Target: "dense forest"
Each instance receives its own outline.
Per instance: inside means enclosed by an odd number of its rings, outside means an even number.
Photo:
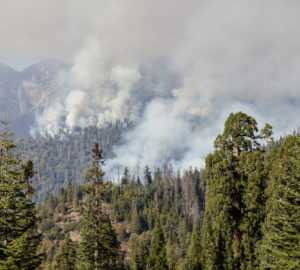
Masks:
[[[132,256],[138,256],[138,243],[143,240],[147,250],[150,246],[151,232],[154,228],[157,217],[161,220],[169,255],[175,263],[182,263],[187,251],[194,222],[199,226],[203,219],[205,199],[205,186],[203,180],[203,172],[196,170],[187,171],[182,175],[173,171],[171,167],[166,167],[162,170],[158,169],[152,174],[146,166],[143,179],[133,179],[128,177],[128,170],[125,169],[120,186],[110,183],[106,186],[106,198],[104,204],[105,208],[108,212],[118,236],[125,261],[128,266],[132,265]],[[41,229],[45,236],[43,246],[46,265],[52,265],[55,260],[55,254],[61,241],[68,232],[74,241],[78,242],[81,225],[80,219],[84,211],[85,198],[84,193],[84,187],[69,183],[66,188],[62,188],[57,196],[50,194],[46,197],[45,205],[38,211],[41,218]]]
[[[0,146],[0,269],[135,269],[160,270],[265,269],[300,269],[300,134],[290,135],[274,143],[272,139],[272,128],[267,123],[262,130],[258,130],[256,119],[241,112],[230,114],[225,124],[223,133],[216,137],[213,152],[207,156],[205,169],[201,170],[191,168],[183,172],[175,171],[170,163],[162,168],[150,169],[147,165],[143,170],[143,177],[136,177],[125,167],[119,184],[104,180],[105,170],[104,159],[113,156],[112,145],[121,142],[123,127],[111,126],[101,130],[90,128],[59,138],[22,139],[13,141],[7,122],[2,122]],[[67,161],[63,165],[56,162],[61,155]],[[36,170],[40,175],[37,179]],[[39,203],[35,205],[36,198]]]
[[[64,187],[70,181],[79,183],[84,180],[86,172],[91,163],[91,146],[93,142],[98,142],[103,150],[105,158],[109,158],[113,157],[112,146],[121,143],[121,138],[124,131],[131,127],[129,122],[125,125],[117,122],[101,128],[94,127],[82,128],[75,128],[72,133],[61,130],[55,137],[48,135],[44,137],[35,138],[29,137],[22,137],[17,139],[15,151],[16,155],[23,160],[32,160],[34,164],[35,168],[38,173],[32,179],[36,191],[35,200],[39,202],[43,201],[49,192],[57,192],[60,187]]]

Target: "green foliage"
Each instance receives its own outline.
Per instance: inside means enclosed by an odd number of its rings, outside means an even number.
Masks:
[[[169,270],[175,270],[176,268],[176,261],[174,257],[174,253],[173,248],[170,241],[168,241],[166,247],[166,251],[168,267]]]
[[[91,208],[89,206],[89,208],[85,213],[83,220],[83,225],[81,229],[80,254],[79,252],[79,255],[80,259],[78,263],[78,269],[94,269],[95,267],[95,258],[94,258],[96,246],[95,248],[95,236],[97,233],[95,226],[96,221]]]
[[[136,207],[134,207],[131,218],[131,232],[134,233],[140,234],[142,231],[142,229],[141,218],[138,212]]]
[[[151,246],[150,246],[148,270],[169,270],[168,266],[166,250],[166,244],[164,234],[159,219],[157,219],[154,230],[152,234]]]
[[[102,150],[100,150],[98,145],[96,142],[93,151],[93,167],[88,171],[87,176],[88,185],[86,186],[87,196],[88,196],[87,201],[88,208],[85,212],[83,220],[83,226],[81,231],[80,254],[80,260],[78,266],[79,269],[98,269],[113,270],[122,268],[122,263],[120,255],[120,244],[117,239],[116,233],[111,224],[109,217],[103,209],[103,204],[105,197],[105,187],[103,179],[104,173],[102,170],[103,161]]]
[[[152,177],[151,172],[148,166],[146,166],[144,172],[144,183],[149,184],[153,183],[152,182]]]
[[[113,210],[111,217],[118,221],[115,227],[118,233],[119,239],[123,242],[124,254],[127,264],[132,264],[128,258],[144,258],[139,261],[144,266],[143,262],[147,264],[149,254],[150,240],[148,236],[153,229],[155,216],[158,215],[161,217],[163,230],[168,243],[166,248],[167,252],[167,260],[170,269],[184,257],[190,241],[190,234],[194,219],[201,217],[201,212],[194,216],[195,212],[191,210],[191,206],[204,201],[204,186],[202,177],[198,170],[184,172],[183,175],[172,173],[171,168],[166,168],[160,173],[156,172],[156,176],[151,184],[139,185],[136,178],[129,178],[129,184],[119,186],[108,182],[103,189],[107,196],[103,200],[102,205],[105,209],[109,208]],[[87,215],[88,211],[82,211],[84,205],[88,206],[88,195],[82,196],[83,187],[73,184],[68,184],[66,189],[62,188],[56,196],[49,194],[45,201],[44,207],[39,210],[39,214],[41,218],[40,228],[44,235],[43,248],[45,255],[45,260],[43,266],[46,269],[54,264],[54,257],[66,234],[70,232],[77,238],[80,230],[81,240],[86,239],[86,245],[94,243],[88,240],[93,237],[93,217],[80,220],[83,215]],[[137,248],[135,244],[130,249],[125,248],[134,236],[137,238],[132,242],[139,243],[144,240],[147,245],[147,249],[143,248]],[[78,258],[86,257],[79,249]],[[61,213],[60,207],[66,208],[65,213]],[[137,255],[136,250],[141,250],[141,255]],[[88,251],[86,254],[90,255],[93,251]],[[134,222],[138,216],[138,223]],[[135,231],[141,233],[136,236]],[[158,195],[161,193],[165,194],[165,196]],[[196,209],[204,209],[197,206]],[[139,226],[135,230],[135,224]],[[89,187],[84,188],[88,191]]]
[[[37,199],[42,200],[53,185],[55,193],[47,195],[44,205],[38,210],[41,221],[39,227],[44,237],[41,250],[44,254],[43,269],[74,269],[75,257],[74,247],[78,247],[78,260],[75,269],[123,269],[123,259],[115,227],[122,242],[122,254],[126,265],[134,270],[145,269],[185,269],[239,269],[243,270],[260,269],[298,269],[299,251],[299,138],[288,139],[280,150],[276,149],[282,144],[282,140],[262,147],[262,143],[271,136],[272,132],[269,125],[259,132],[254,118],[240,112],[235,114],[231,114],[225,124],[224,132],[215,139],[215,152],[207,156],[204,181],[204,170],[190,169],[182,173],[173,171],[172,165],[154,169],[146,166],[140,177],[138,165],[132,172],[126,167],[120,183],[103,183],[103,154],[97,144],[93,150],[93,166],[87,173],[87,184],[83,187],[75,184],[85,172],[88,164],[91,160],[88,154],[88,145],[95,134],[101,136],[101,145],[104,146],[106,156],[112,156],[111,145],[114,141],[118,141],[121,129],[110,127],[101,129],[91,128],[76,131],[75,134],[61,134],[57,138],[21,139],[22,145],[17,152],[19,156],[28,156],[39,162],[38,169],[42,170],[36,190],[42,195]],[[6,141],[10,154],[5,154],[3,142],[0,158],[0,269],[34,269],[40,263],[40,256],[36,255],[36,250],[40,241],[40,236],[36,230],[36,220],[35,206],[31,201],[34,190],[29,181],[33,177],[36,184],[37,182],[32,162],[22,165],[12,154],[14,150],[13,142],[8,135]],[[267,212],[263,232],[260,228]],[[195,224],[202,226],[200,239],[199,229]],[[17,213],[13,216],[7,215],[7,208],[9,213]],[[68,238],[71,232],[74,243]],[[268,156],[263,155],[265,150],[269,151]],[[22,155],[20,149],[27,150]],[[37,148],[40,155],[34,154]],[[7,242],[4,235],[9,236]]]
[[[37,269],[41,263],[41,254],[37,254],[37,250],[40,244],[40,237],[34,229],[29,229],[20,236],[11,241],[5,248],[5,252],[6,258],[0,262],[0,269],[20,269],[24,270]]]
[[[263,153],[263,149],[260,144],[261,139],[268,139],[272,133],[270,125],[266,125],[264,129],[259,133],[255,119],[241,112],[235,114],[231,113],[226,122],[223,134],[217,136],[215,143],[215,151],[206,158],[206,162],[205,177],[207,185],[207,202],[202,233],[203,257],[205,269],[255,269],[257,263],[257,259],[254,252],[256,244],[261,238],[261,224],[264,218],[264,209],[265,199],[264,195],[265,181],[266,176],[263,164],[264,158]]]
[[[241,178],[243,190],[242,199],[243,207],[241,212],[241,216],[238,229],[241,236],[240,239],[240,246],[241,250],[240,254],[241,269],[254,269],[258,266],[256,250],[255,251],[257,244],[262,237],[261,226],[265,216],[265,203],[266,199],[264,191],[267,177],[264,168],[264,157],[260,150],[248,153],[242,153],[240,159],[241,169],[243,166],[243,173]]]
[[[125,167],[124,170],[123,175],[121,179],[121,184],[124,185],[128,184],[129,182],[130,177],[129,175],[129,171],[128,167]]]
[[[268,214],[265,221],[263,229],[264,233],[262,244],[260,248],[260,269],[282,269],[293,270],[300,269],[300,181],[300,138],[297,136],[289,136],[278,151],[275,157],[273,155],[273,165],[270,174],[270,181],[268,189],[269,198],[268,203]]]
[[[146,240],[144,240],[139,243],[137,250],[134,254],[133,260],[134,264],[133,270],[142,270],[147,269],[147,259],[149,255],[149,248],[148,241]]]
[[[35,190],[31,186],[29,180],[34,174],[32,162],[29,160],[26,165],[21,165],[20,159],[15,158],[12,153],[15,146],[12,138],[14,134],[9,132],[8,127],[8,122],[0,122],[3,126],[3,132],[1,133],[0,148],[0,237],[0,269],[36,269],[39,265],[42,257],[36,253],[40,243],[40,236],[37,231],[37,221],[35,208],[35,204],[31,202],[31,198]]]
[[[113,157],[112,146],[116,144],[120,143],[121,136],[125,129],[120,123],[116,123],[101,128],[95,127],[79,128],[75,128],[73,132],[66,133],[62,131],[54,137],[48,136],[38,138],[24,137],[17,140],[17,148],[13,151],[23,160],[32,160],[35,165],[35,168],[39,173],[33,177],[33,183],[36,190],[35,200],[39,202],[43,202],[47,195],[52,192],[55,193],[59,192],[60,187],[65,187],[70,179],[73,182],[80,183],[86,174],[87,170],[90,166],[92,159],[90,153],[90,146],[92,141],[97,141],[103,150],[105,158],[109,158]]]
[[[201,244],[200,237],[199,228],[196,222],[194,224],[191,238],[191,242],[189,246],[187,256],[185,260],[185,262],[184,269],[189,270],[200,270],[202,269],[201,260]]]
[[[236,113],[231,113],[225,123],[224,131],[222,135],[218,135],[215,141],[215,148],[222,151],[227,152],[233,152],[237,146],[237,153],[244,151],[250,151],[261,150],[261,145],[259,141],[262,139],[271,139],[272,132],[272,128],[269,124],[265,124],[265,127],[258,133],[257,122],[253,117],[241,112]]]
[[[76,257],[76,249],[75,245],[70,238],[70,235],[67,233],[63,242],[62,242],[58,252],[56,256],[55,257],[55,262],[54,269],[57,270],[71,270],[75,269]]]
[[[42,250],[44,251],[43,269],[47,269],[54,266],[54,258],[67,234],[72,234],[76,240],[79,238],[79,233],[81,222],[80,223],[82,208],[82,197],[83,187],[76,184],[68,185],[66,189],[62,188],[56,196],[50,193],[45,200],[44,206],[39,208],[38,212],[40,219],[39,228],[43,234]],[[61,206],[65,209],[64,213],[60,213]],[[75,246],[78,246],[77,241]]]

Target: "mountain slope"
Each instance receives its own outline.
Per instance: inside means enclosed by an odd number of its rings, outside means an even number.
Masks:
[[[62,71],[70,67],[70,66],[60,61],[54,60],[46,60],[29,67],[20,72],[16,71],[4,64],[0,64],[0,117],[2,120],[5,116],[8,120],[12,121],[12,129],[19,135],[27,135],[34,119],[34,112],[44,107],[49,101],[53,95],[55,90],[55,80]]]
[[[49,192],[54,192],[58,191],[60,187],[65,186],[69,180],[73,182],[80,182],[85,178],[85,174],[91,163],[91,149],[94,142],[98,142],[100,146],[104,151],[105,158],[109,158],[113,156],[112,149],[113,145],[120,143],[122,134],[126,129],[121,125],[115,124],[100,128],[94,127],[90,127],[83,129],[78,128],[72,133],[67,134],[62,133],[55,137],[43,137],[35,139],[31,137],[23,137],[16,140],[16,155],[21,158],[23,162],[30,159],[34,162],[34,169],[38,172],[33,178],[33,184],[36,190],[36,200],[41,202]]]

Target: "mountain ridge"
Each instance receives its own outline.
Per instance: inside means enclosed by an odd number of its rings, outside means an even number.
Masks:
[[[8,120],[12,122],[12,129],[16,132],[17,136],[28,135],[30,127],[33,125],[35,112],[39,111],[48,104],[55,91],[55,79],[62,71],[71,67],[71,65],[55,59],[46,59],[35,64],[29,66],[20,71],[17,71],[4,63],[0,63],[0,118],[4,118],[5,114]]]

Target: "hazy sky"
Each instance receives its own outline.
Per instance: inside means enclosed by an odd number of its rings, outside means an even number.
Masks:
[[[190,14],[196,12],[200,2],[192,0],[186,1],[156,1],[118,0],[114,1],[100,0],[0,0],[0,60],[18,69],[46,58],[57,58],[63,60],[71,61],[78,50],[83,47],[87,37],[91,35],[96,36],[101,42],[101,46],[108,48],[116,53],[118,58],[129,51],[137,57],[155,54],[164,54],[177,42],[181,42]]]
[[[129,161],[133,164],[140,160],[154,164],[163,156],[187,164],[203,164],[203,157],[211,150],[214,137],[222,130],[222,126],[229,112],[241,110],[253,115],[260,123],[269,122],[277,135],[290,132],[299,126],[300,104],[300,0],[163,0],[15,0],[0,0],[0,60],[18,69],[47,58],[54,58],[75,63],[70,72],[58,80],[59,93],[56,98],[42,114],[38,115],[35,129],[54,132],[61,127],[79,125],[100,124],[104,121],[126,118],[134,119],[137,123],[135,132],[127,134],[125,145],[115,151],[121,159]],[[147,92],[147,100],[139,99],[138,90]],[[159,136],[153,126],[166,132]],[[157,149],[156,153],[149,153],[151,149]]]
[[[54,58],[64,60],[71,60],[75,52],[80,48],[82,40],[82,36],[76,25],[69,3],[71,1],[63,0],[0,0],[0,61],[8,64],[15,68],[19,69],[31,64],[42,60],[46,58]]]

